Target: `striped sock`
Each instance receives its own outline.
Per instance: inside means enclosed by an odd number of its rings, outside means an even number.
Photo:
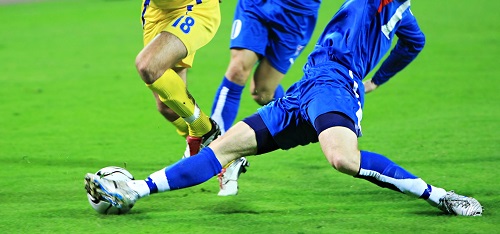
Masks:
[[[217,91],[214,100],[212,107],[212,119],[217,122],[221,129],[221,133],[223,134],[231,127],[235,120],[237,115],[240,103],[241,96],[244,86],[233,83],[225,77],[224,78]]]
[[[415,196],[423,199],[434,205],[438,203],[440,198],[447,192],[444,189],[435,187],[426,183],[426,182],[407,171],[403,168],[384,156],[379,154],[366,151],[361,151],[361,166],[356,178],[361,178],[369,181],[381,187],[392,189],[392,190]]]
[[[161,192],[185,188],[200,184],[208,180],[219,173],[221,171],[222,167],[214,153],[209,147],[205,147],[195,156],[182,159],[176,163],[154,173],[149,176],[145,181],[149,188],[151,194]]]

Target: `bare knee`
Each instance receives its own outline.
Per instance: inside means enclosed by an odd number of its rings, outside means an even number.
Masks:
[[[262,105],[266,105],[274,99],[276,90],[285,74],[279,71],[265,58],[263,58],[257,67],[253,77],[252,83],[250,88],[251,90],[252,97],[258,104]]]
[[[271,84],[271,82],[267,81],[254,77],[254,79],[250,87],[250,90],[252,98],[255,102],[262,106],[267,104],[273,100],[275,95],[276,87]]]
[[[347,174],[352,175],[356,175],[359,169],[359,163],[355,155],[350,155],[339,153],[331,153],[333,154],[327,156],[327,158],[330,164],[331,165],[338,171]]]
[[[241,85],[245,85],[250,75],[253,70],[254,66],[258,61],[258,55],[254,52],[249,50],[243,49],[231,49],[231,59],[227,70],[225,76],[231,81],[237,84]]]
[[[270,92],[266,90],[258,90],[254,89],[256,90],[251,90],[252,93],[251,93],[253,100],[257,103],[262,106],[267,104],[273,100],[274,96],[274,92]]]
[[[148,84],[152,84],[160,77],[169,69],[173,69],[178,60],[177,58],[173,58],[171,57],[165,56],[158,58],[158,56],[154,54],[148,54],[148,52],[141,51],[137,56],[135,61],[135,65],[138,72],[144,82]],[[184,68],[180,68],[175,70],[181,76]]]
[[[241,85],[245,85],[252,70],[252,67],[248,67],[245,63],[246,62],[236,59],[231,61],[229,66],[226,72],[226,78],[234,83]]]
[[[355,176],[358,172],[360,167],[360,152],[358,148],[357,135],[353,131],[348,128],[339,126],[335,126],[326,129],[321,132],[318,137],[321,147],[325,156],[331,165],[337,170],[343,173]]]
[[[141,54],[140,54],[136,57],[135,64],[136,68],[140,76],[145,83],[150,84],[154,83],[154,82],[157,78],[161,76],[161,74],[155,70],[151,64],[149,59]]]
[[[331,166],[335,168],[335,169],[340,171],[346,168],[347,163],[345,157],[340,154],[336,154],[338,155],[332,155],[328,157],[327,158]]]
[[[179,61],[187,56],[187,50],[182,41],[170,33],[166,32],[162,32],[154,38],[148,45],[144,47],[142,51],[137,55],[135,63],[138,72],[145,83],[150,84],[154,83],[166,71],[174,67]]]

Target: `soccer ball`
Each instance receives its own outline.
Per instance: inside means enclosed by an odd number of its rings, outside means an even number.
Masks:
[[[126,207],[119,208],[112,206],[112,204],[102,198],[96,199],[94,198],[87,192],[88,201],[94,210],[101,214],[124,214],[128,212],[132,209],[133,205]],[[114,166],[109,166],[99,170],[95,174],[103,178],[114,180],[128,181],[134,179],[133,175],[130,172],[123,168]]]

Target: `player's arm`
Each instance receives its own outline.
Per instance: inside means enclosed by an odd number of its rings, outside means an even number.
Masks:
[[[398,39],[396,46],[392,50],[389,56],[384,61],[379,69],[371,79],[364,82],[365,86],[365,92],[367,93],[375,89],[386,82],[397,73],[406,67],[407,65],[413,61],[423,48],[425,44],[425,37],[423,33],[420,29],[414,16],[408,11],[407,17],[403,17],[400,25],[396,32]]]

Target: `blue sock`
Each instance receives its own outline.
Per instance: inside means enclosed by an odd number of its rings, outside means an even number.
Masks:
[[[276,99],[283,97],[285,94],[285,92],[283,86],[280,84],[279,84],[275,91],[274,96],[273,98]]]
[[[203,183],[211,178],[221,172],[222,168],[213,151],[209,147],[205,147],[195,156],[185,158],[172,165],[152,174],[145,180],[149,188],[151,194],[170,190],[174,190],[189,187]]]
[[[238,112],[242,91],[245,87],[232,82],[225,77],[224,78],[217,91],[214,100],[212,107],[212,114],[211,118],[219,125],[223,134],[231,127],[235,120]]]
[[[415,176],[403,168],[384,156],[379,154],[365,151],[361,151],[361,165],[360,170],[355,177],[367,180],[381,187],[388,188],[400,192],[413,195],[424,199],[428,199],[434,187],[426,183],[421,179]]]

